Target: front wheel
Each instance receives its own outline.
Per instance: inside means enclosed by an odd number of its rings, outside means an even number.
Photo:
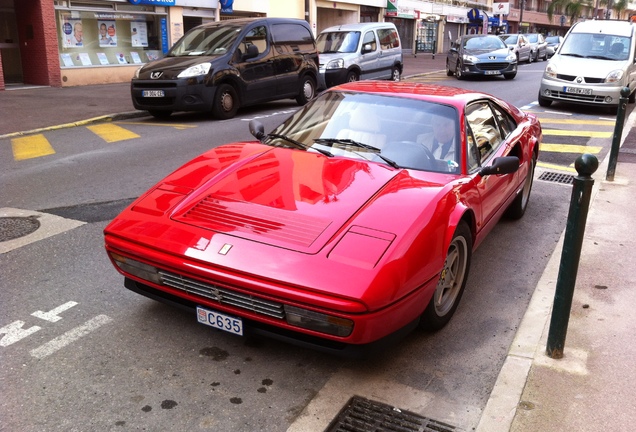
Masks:
[[[551,106],[552,102],[553,101],[544,97],[539,94],[538,98],[538,102],[541,107],[547,107]]]
[[[456,66],[455,73],[457,79],[460,80],[464,79],[464,76],[462,72],[462,67],[460,62],[458,61]]]
[[[391,81],[394,81],[399,82],[401,79],[401,74],[400,69],[396,66],[395,65],[392,69],[391,74]]]
[[[516,72],[514,73],[510,73],[504,74],[504,78],[507,80],[510,80],[515,78],[516,76]]]
[[[296,100],[299,105],[304,105],[314,98],[316,93],[316,84],[312,77],[308,76],[304,76],[301,82],[300,90]]]
[[[221,84],[217,89],[212,109],[215,117],[222,120],[233,118],[236,114],[239,108],[239,102],[236,90],[230,84]]]
[[[354,71],[349,71],[347,74],[346,78],[346,82],[355,82],[359,80],[359,75]]]
[[[447,59],[446,64],[446,74],[447,76],[451,76],[455,73],[451,70],[449,62]]]
[[[506,216],[512,219],[520,219],[524,215],[529,202],[530,195],[533,183],[534,174],[536,163],[536,158],[534,154],[530,162],[530,166],[524,183],[522,189],[506,211]]]
[[[470,266],[472,250],[472,237],[471,232],[466,222],[461,221],[457,227],[447,251],[443,267],[433,296],[421,317],[420,326],[428,330],[439,330],[448,323],[457,308],[465,287]]]

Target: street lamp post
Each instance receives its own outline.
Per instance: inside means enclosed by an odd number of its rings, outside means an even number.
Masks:
[[[519,24],[518,33],[521,33],[521,29],[523,20],[523,13],[525,5],[525,0],[521,0],[520,5],[520,13]]]

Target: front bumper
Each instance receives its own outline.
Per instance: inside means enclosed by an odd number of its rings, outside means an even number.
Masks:
[[[617,106],[620,101],[620,92],[623,86],[618,83],[592,85],[594,84],[579,84],[564,80],[556,79],[547,79],[544,77],[541,82],[539,93],[540,96],[548,100],[587,105],[608,106]],[[569,92],[565,89],[576,89],[577,93]]]
[[[502,62],[492,63],[478,62],[480,63],[464,63],[462,66],[462,74],[466,76],[470,75],[479,76],[497,76],[515,73],[517,72],[517,63]]]
[[[131,96],[134,107],[139,110],[158,111],[211,111],[214,98],[216,87],[205,85],[202,81],[195,78],[190,79],[168,80],[162,81],[133,79],[131,82]],[[158,90],[163,91],[164,97],[144,97],[144,90]]]

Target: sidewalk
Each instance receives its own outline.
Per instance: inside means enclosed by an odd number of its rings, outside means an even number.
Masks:
[[[602,161],[594,176],[595,186],[587,223],[563,359],[553,360],[545,355],[546,340],[562,248],[561,242],[557,245],[531,300],[528,310],[523,318],[477,428],[477,432],[630,431],[636,423],[636,369],[633,364],[636,357],[636,315],[633,311],[636,300],[636,242],[631,232],[636,226],[636,200],[632,186],[636,180],[636,133],[632,128],[636,115],[632,115],[626,122],[614,182],[605,181],[608,160]],[[0,139],[28,132],[104,120],[149,115],[144,111],[135,111],[130,98],[129,83],[60,88],[40,87],[0,91]],[[444,70],[445,55],[418,54],[405,56],[404,77]]]
[[[6,135],[52,127],[58,127],[81,122],[99,121],[149,115],[146,111],[136,111],[133,105],[130,94],[130,82],[125,83],[55,88],[51,87],[21,87],[0,92],[0,138]],[[406,54],[404,58],[404,77],[441,70],[445,67],[445,55],[435,55],[434,60],[431,54]]]

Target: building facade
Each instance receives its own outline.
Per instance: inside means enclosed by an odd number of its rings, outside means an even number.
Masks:
[[[0,90],[19,85],[69,86],[126,82],[142,64],[162,56],[185,32],[202,23],[244,17],[286,17],[307,19],[316,35],[323,29],[337,24],[380,21],[392,21],[398,29],[405,53],[445,53],[453,40],[465,33],[540,32],[547,34],[564,34],[572,23],[559,11],[554,12],[551,21],[547,15],[548,0],[515,0],[494,3],[490,0],[345,0],[337,1],[315,0],[0,0]],[[580,18],[609,15],[606,9],[585,10]],[[630,16],[631,9],[621,12],[625,17]]]

